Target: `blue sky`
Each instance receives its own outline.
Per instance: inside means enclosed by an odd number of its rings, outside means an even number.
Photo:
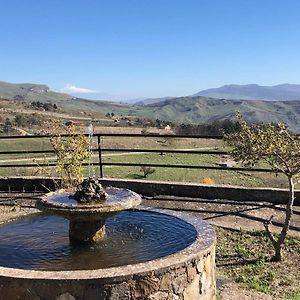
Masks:
[[[253,83],[268,85],[283,83],[300,83],[299,75],[300,71],[300,1],[296,0],[105,0],[0,0],[0,26],[1,30],[0,49],[0,80],[11,82],[45,83],[52,89],[78,92],[83,96],[121,99],[131,98],[190,95],[204,89],[232,83],[240,84]]]

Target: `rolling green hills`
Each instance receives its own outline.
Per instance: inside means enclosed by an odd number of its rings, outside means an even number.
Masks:
[[[5,99],[12,99],[15,101],[37,101],[55,103],[61,108],[63,112],[96,112],[104,114],[113,112],[116,117],[123,116],[131,116],[148,118],[153,120],[158,119],[168,121],[179,124],[184,123],[190,123],[197,124],[223,120],[234,117],[236,111],[241,112],[247,121],[254,123],[261,122],[285,122],[293,131],[300,132],[300,101],[274,101],[252,100],[236,100],[218,99],[201,96],[172,98],[159,102],[146,105],[132,105],[128,104],[104,101],[97,101],[89,100],[73,97],[69,95],[50,91],[46,85],[24,84],[15,84],[0,82],[0,98]]]
[[[299,132],[300,130],[300,101],[275,101],[277,102],[254,100],[232,100],[208,98],[199,96],[200,97],[184,97],[166,100],[166,101],[148,105],[142,107],[142,110],[145,115],[149,117],[154,116],[159,119],[172,121],[176,121],[176,123],[204,123],[219,120],[219,121],[230,118],[234,118],[235,112],[238,111],[242,113],[247,121],[252,123],[263,122],[285,122],[293,130]]]

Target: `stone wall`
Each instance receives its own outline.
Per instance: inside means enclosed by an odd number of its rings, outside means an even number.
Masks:
[[[107,279],[79,280],[41,280],[17,279],[11,280],[0,277],[0,299],[6,299],[38,300],[42,299],[57,300],[91,299],[104,300],[127,300],[131,299],[168,300],[206,300],[215,299],[215,278],[214,249],[212,251],[195,259],[178,266],[146,273],[133,275],[128,277],[111,279],[110,283]]]
[[[129,180],[109,178],[100,180],[103,185],[130,189],[144,196],[169,195],[183,197],[187,197],[207,199],[227,199],[242,202],[246,201],[261,202],[270,202],[276,204],[286,204],[288,197],[288,191],[284,189],[272,188],[255,188],[235,186],[214,185],[210,185],[191,183],[181,183],[152,181],[136,180]],[[296,197],[294,205],[300,206],[300,190],[295,192]]]
[[[101,183],[106,186],[111,186],[130,189],[144,196],[169,195],[184,197],[190,197],[208,199],[227,199],[242,202],[246,201],[261,202],[270,202],[276,204],[286,204],[288,196],[288,192],[286,189],[270,188],[254,188],[234,186],[209,185],[189,183],[173,183],[155,181],[135,180],[129,180],[110,178],[101,179]],[[0,191],[6,191],[35,192],[54,190],[59,186],[60,180],[58,179],[29,177],[17,178],[10,177],[8,178],[2,177],[0,180]],[[300,206],[300,191],[295,192],[296,197],[294,205],[296,206]]]

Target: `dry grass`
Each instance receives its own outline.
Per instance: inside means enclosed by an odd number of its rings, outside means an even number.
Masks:
[[[277,297],[283,297],[289,299],[300,299],[292,296],[300,292],[300,239],[288,237],[283,250],[284,256],[283,262],[270,262],[270,259],[273,254],[273,248],[269,240],[264,232],[249,232],[225,229],[217,227],[216,229],[218,238],[216,260],[219,271],[231,277],[243,286],[249,288]]]

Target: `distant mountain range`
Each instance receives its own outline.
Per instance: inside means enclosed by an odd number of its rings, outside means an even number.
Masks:
[[[104,101],[94,101],[73,97],[67,94],[52,92],[46,85],[24,84],[15,84],[0,82],[0,98],[29,101],[36,101],[56,103],[59,107],[63,107],[66,111],[70,110],[75,111],[96,111],[104,114],[113,112],[117,116],[135,116],[171,121],[178,124],[183,123],[192,123],[196,124],[223,120],[228,119],[233,119],[236,111],[241,112],[247,121],[255,123],[260,122],[286,122],[289,127],[296,132],[300,132],[300,100],[300,85],[294,85],[286,84],[273,87],[262,87],[255,85],[239,86],[235,85],[229,86],[225,86],[219,89],[213,89],[200,92],[211,95],[218,90],[224,92],[219,99],[213,98],[210,96],[192,96],[172,98],[148,99],[150,104],[145,100],[139,105],[136,104],[132,105],[128,104]],[[267,100],[278,100],[276,101],[254,100],[245,100],[246,95],[246,91],[249,98],[252,90],[252,95],[255,99],[258,95],[254,96],[254,90],[261,91],[260,97],[263,97],[263,91],[265,92],[264,97],[271,97]],[[234,94],[234,90],[236,96],[238,91],[242,94],[244,99],[232,99]],[[227,92],[231,99],[224,99]],[[281,101],[279,97],[283,97],[286,101]],[[285,89],[287,92],[285,97],[283,93]]]
[[[300,85],[294,84],[283,84],[272,86],[262,86],[255,84],[249,84],[247,85],[227,85],[217,88],[203,90],[193,95],[194,96],[203,96],[215,98],[234,99],[259,100],[281,101],[292,100],[300,100]]]
[[[218,88],[214,88],[203,90],[197,93],[189,96],[190,97],[201,96],[220,99],[233,99],[256,100],[279,101],[296,100],[300,100],[300,85],[294,84],[283,84],[272,86],[262,86],[255,84],[241,85],[237,85],[233,84],[231,85],[225,85]],[[179,97],[164,97],[160,98],[143,99],[135,103],[141,105],[146,105],[163,101],[173,98],[174,99]]]

